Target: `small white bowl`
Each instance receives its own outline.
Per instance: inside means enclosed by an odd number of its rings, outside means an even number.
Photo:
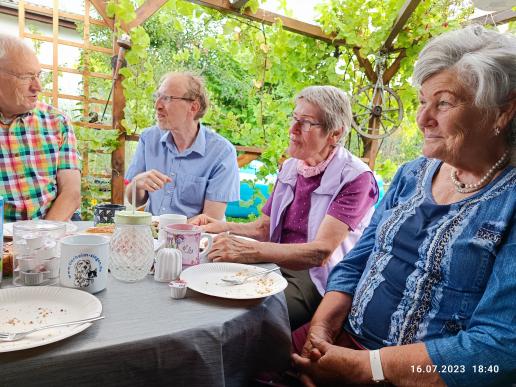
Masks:
[[[171,292],[171,297],[174,299],[181,299],[185,297],[187,289],[187,283],[184,281],[180,280],[176,280],[169,283],[169,285]]]

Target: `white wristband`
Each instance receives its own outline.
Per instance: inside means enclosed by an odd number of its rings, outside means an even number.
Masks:
[[[379,383],[385,381],[385,378],[383,372],[381,360],[380,355],[380,350],[372,350],[374,351],[369,351],[370,362],[372,374],[372,379],[375,383]]]

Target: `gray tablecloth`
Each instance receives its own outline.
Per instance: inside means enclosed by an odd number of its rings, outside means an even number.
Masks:
[[[106,317],[84,331],[65,340],[37,348],[0,354],[0,386],[78,386],[95,385],[152,386],[156,385],[179,386],[245,386],[257,370],[286,368],[289,362],[290,334],[286,305],[283,293],[260,300],[228,300],[207,296],[188,290],[186,298],[181,300],[170,299],[168,284],[155,282],[150,276],[143,281],[131,284],[120,282],[110,276],[107,289],[97,294],[103,306],[103,313]]]

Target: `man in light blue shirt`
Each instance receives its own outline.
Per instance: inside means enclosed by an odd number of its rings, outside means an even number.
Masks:
[[[202,78],[186,73],[169,73],[163,79],[155,97],[155,104],[157,125],[146,129],[141,135],[135,154],[126,174],[126,179],[131,180],[126,190],[127,198],[132,201],[132,186],[136,183],[136,205],[139,206],[147,202],[146,210],[155,215],[170,213],[183,214],[190,218],[201,213],[222,220],[228,202],[239,200],[239,178],[236,151],[230,142],[199,122],[207,110],[208,100]]]

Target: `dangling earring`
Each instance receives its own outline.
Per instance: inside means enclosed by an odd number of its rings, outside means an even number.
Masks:
[[[494,128],[494,132],[495,136],[498,136],[500,133],[500,126],[499,128],[498,126]]]

